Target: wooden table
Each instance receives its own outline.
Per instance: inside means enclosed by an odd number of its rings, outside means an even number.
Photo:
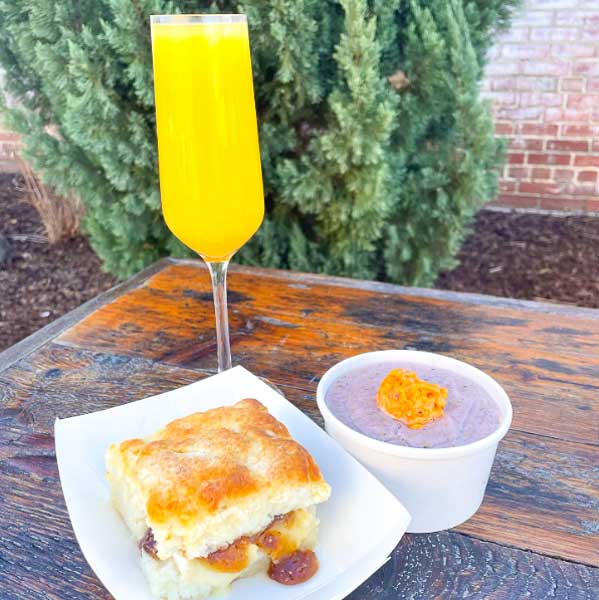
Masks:
[[[432,535],[405,535],[390,561],[349,597],[353,599],[511,598],[599,599],[599,311],[285,272],[232,268],[229,298],[234,361],[275,382],[292,402],[321,424],[314,397],[318,377],[336,361],[366,350],[411,347],[448,354],[478,366],[497,378],[511,396],[515,412],[512,429],[500,446],[484,503],[477,515],[457,529]],[[100,410],[187,384],[214,372],[215,352],[212,299],[207,273],[199,262],[164,260],[60,319],[0,355],[0,599],[106,599],[111,598],[84,561],[72,532],[60,488],[52,435],[54,419]]]

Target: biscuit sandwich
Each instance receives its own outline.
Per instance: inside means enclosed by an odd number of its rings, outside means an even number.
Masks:
[[[313,551],[317,537],[318,522],[315,506],[330,497],[330,488],[310,454],[291,437],[287,429],[256,400],[246,399],[229,406],[196,413],[172,422],[156,433],[143,439],[133,439],[111,445],[106,454],[107,475],[113,503],[139,546],[142,568],[154,596],[164,600],[197,600],[226,590],[235,579],[266,571],[272,579],[284,584],[300,583],[313,575],[319,567]]]

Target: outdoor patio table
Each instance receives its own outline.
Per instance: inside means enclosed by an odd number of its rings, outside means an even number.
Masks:
[[[514,405],[514,424],[499,449],[483,506],[471,520],[451,531],[427,535],[406,535],[385,565],[349,597],[353,599],[512,598],[599,599],[599,311],[586,309],[279,271],[234,267],[229,278],[229,302],[233,361],[274,382],[290,401],[322,425],[314,397],[318,379],[335,361],[373,349],[412,348],[448,354],[485,370],[504,386]],[[60,486],[54,452],[53,420],[103,409],[185,385],[213,373],[216,361],[212,296],[208,275],[201,262],[166,259],[91,301],[0,354],[0,599],[108,599],[109,595],[84,560],[71,529]]]

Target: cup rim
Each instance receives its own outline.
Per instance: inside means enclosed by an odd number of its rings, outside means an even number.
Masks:
[[[384,350],[362,353],[340,361],[327,370],[318,383],[316,397],[318,407],[325,421],[333,423],[356,443],[382,453],[399,457],[422,460],[451,459],[476,453],[499,443],[509,430],[513,413],[511,402],[507,394],[497,381],[483,371],[465,362],[440,354],[414,350]],[[434,359],[440,367],[455,371],[480,383],[484,382],[485,389],[499,406],[502,416],[499,425],[490,434],[479,440],[466,444],[444,448],[420,448],[404,446],[376,439],[355,430],[336,417],[327,406],[325,400],[326,392],[334,380],[350,366],[364,365],[382,359],[389,362],[400,360],[430,364],[430,360]]]
[[[199,13],[197,14],[179,14],[157,15],[151,15],[150,20],[152,25],[159,24],[169,24],[173,25],[182,24],[222,24],[247,23],[247,15],[242,13],[223,14],[211,13],[203,14]]]

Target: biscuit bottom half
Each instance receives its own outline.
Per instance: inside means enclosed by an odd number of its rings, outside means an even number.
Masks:
[[[309,578],[318,569],[318,563],[312,551],[317,541],[318,523],[315,507],[296,510],[276,518],[262,531],[254,535],[240,537],[227,546],[216,551],[205,557],[188,559],[183,553],[174,553],[171,557],[162,560],[158,558],[151,530],[139,542],[141,553],[141,565],[153,595],[162,600],[197,600],[227,591],[233,580],[263,572],[281,583],[298,583]]]

